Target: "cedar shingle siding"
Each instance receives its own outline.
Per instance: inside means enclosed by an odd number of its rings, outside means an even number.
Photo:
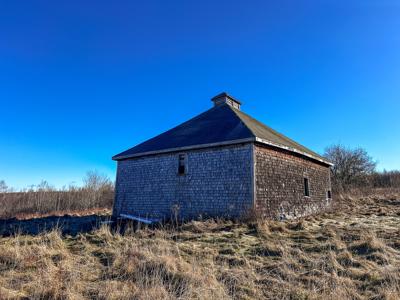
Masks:
[[[178,214],[180,218],[187,219],[202,217],[239,217],[241,212],[250,210],[252,203],[252,192],[251,171],[252,148],[251,144],[187,151],[187,173],[183,175],[178,174],[179,153],[163,154],[126,160],[118,162],[118,168],[114,214],[118,215],[121,213],[144,217],[160,219],[172,217]]]
[[[113,157],[118,163],[117,169],[116,192],[113,215],[128,214],[134,216],[161,220],[175,218],[187,220],[202,217],[241,217],[256,213],[267,218],[280,219],[302,216],[325,209],[331,203],[327,196],[330,191],[330,163],[316,153],[293,141],[240,111],[240,102],[224,93],[213,98],[215,106],[206,112],[156,137],[136,146]],[[305,195],[305,184],[307,180],[309,196]]]
[[[260,215],[268,218],[279,219],[298,217],[310,214],[327,208],[330,204],[330,199],[327,199],[327,192],[331,190],[330,177],[330,169],[319,163],[299,157],[293,155],[287,152],[264,147],[265,146],[255,146],[255,181],[256,187],[255,206]],[[305,179],[307,179],[309,192],[309,198],[305,194]]]

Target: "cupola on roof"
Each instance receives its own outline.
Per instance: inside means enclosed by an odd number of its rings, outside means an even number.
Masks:
[[[227,104],[236,109],[240,110],[241,102],[238,100],[234,98],[225,92],[219,94],[210,100],[214,102],[214,106],[219,106],[225,104]]]

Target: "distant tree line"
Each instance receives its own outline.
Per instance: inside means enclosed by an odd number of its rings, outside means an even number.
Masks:
[[[58,189],[51,186],[47,181],[43,181],[37,185],[34,185],[26,189],[17,191],[8,187],[4,181],[0,181],[0,218],[8,218],[25,214],[48,214],[56,212],[83,211],[102,208],[109,209],[112,207],[114,195],[114,183],[106,176],[96,171],[88,171],[83,181],[83,186],[79,187],[72,185]]]
[[[334,164],[331,168],[332,176],[332,184],[335,190],[340,191],[345,191],[356,188],[400,188],[400,171],[387,171],[379,172],[375,169],[377,164],[364,148],[354,148],[354,149],[338,144],[340,145],[333,145],[325,149],[324,155],[328,160]]]
[[[7,218],[16,216],[20,214],[47,214],[58,211],[81,211],[100,208],[112,208],[114,196],[114,183],[106,176],[95,171],[88,172],[83,180],[84,186],[78,187],[73,185],[59,189],[52,187],[48,182],[44,181],[37,185],[23,190],[17,191],[7,186],[4,180],[0,180],[0,218]],[[334,191],[339,192],[346,191],[357,188],[400,188],[400,171],[390,171],[376,172],[376,166],[377,164],[364,148],[349,148],[342,145],[333,145],[326,148],[324,155],[328,160],[334,164],[331,169],[332,175],[332,184]]]

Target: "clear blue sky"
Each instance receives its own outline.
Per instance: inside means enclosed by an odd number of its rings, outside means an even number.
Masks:
[[[44,179],[57,186],[74,182],[79,184],[86,171],[96,169],[114,178],[116,164],[111,160],[111,156],[174,126],[211,107],[210,98],[224,90],[243,101],[242,110],[319,153],[330,144],[340,142],[351,147],[362,146],[378,161],[380,169],[400,169],[400,1],[394,1],[86,1],[0,1],[0,179],[18,188],[37,183]]]

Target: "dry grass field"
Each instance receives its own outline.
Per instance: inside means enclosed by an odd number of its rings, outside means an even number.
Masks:
[[[336,200],[335,208],[330,212],[294,221],[237,223],[229,221],[215,221],[191,222],[174,228],[170,227],[153,229],[145,228],[117,233],[105,225],[94,231],[73,236],[61,236],[59,229],[35,236],[19,235],[0,239],[0,299],[259,299],[400,299],[400,192],[376,191],[376,195],[344,197]]]

